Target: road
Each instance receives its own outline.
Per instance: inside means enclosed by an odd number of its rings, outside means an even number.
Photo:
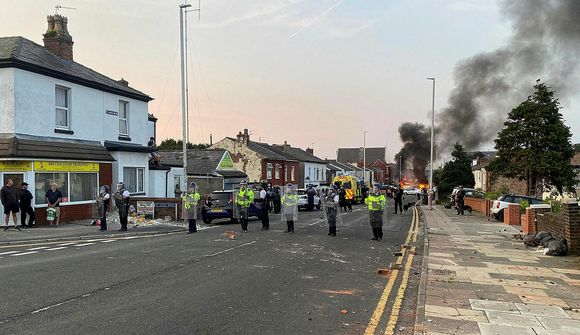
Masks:
[[[240,226],[225,224],[209,226],[195,234],[174,233],[156,236],[141,236],[4,247],[0,249],[0,280],[3,286],[0,296],[0,334],[311,334],[346,334],[381,333],[395,326],[398,334],[411,334],[414,323],[415,295],[419,275],[416,262],[408,255],[401,269],[388,276],[378,275],[376,270],[397,262],[396,253],[410,236],[409,232],[414,217],[411,210],[406,216],[392,215],[392,208],[388,208],[389,220],[383,241],[372,241],[367,212],[362,206],[355,206],[355,211],[344,215],[337,237],[329,237],[321,212],[300,212],[295,234],[285,234],[279,216],[271,216],[271,231],[260,232],[260,221],[251,221],[249,234],[239,234]],[[393,313],[397,298],[401,298],[401,291],[405,294],[401,309]],[[239,233],[234,241],[223,234],[227,230],[234,230]],[[413,268],[408,286],[403,270]]]

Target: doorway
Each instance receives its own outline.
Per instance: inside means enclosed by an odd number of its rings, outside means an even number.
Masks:
[[[20,190],[21,184],[24,180],[24,173],[17,173],[3,172],[5,173],[1,173],[2,186],[6,185],[6,183],[8,179],[12,179],[13,183],[14,183],[12,187],[14,187]],[[4,212],[4,208],[2,208],[0,218],[0,225],[4,227],[4,221],[5,217]],[[20,211],[17,215],[17,220],[15,223],[16,225],[20,225]],[[12,224],[12,218],[10,218],[10,224]]]

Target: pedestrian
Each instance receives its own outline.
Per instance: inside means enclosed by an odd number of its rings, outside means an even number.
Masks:
[[[394,194],[395,206],[395,210],[394,214],[397,214],[397,208],[402,216],[403,214],[403,209],[402,204],[404,196],[404,192],[400,185],[398,185],[397,189],[396,189]]]
[[[282,209],[282,213],[281,217],[283,221],[286,221],[287,225],[287,230],[284,232],[294,234],[294,224],[297,219],[297,209],[298,199],[296,187],[292,184],[288,184],[285,188],[281,199]]]
[[[21,217],[21,227],[26,228],[32,228],[36,226],[34,224],[35,220],[35,213],[32,207],[32,201],[33,197],[32,193],[28,189],[28,183],[22,181],[21,188],[19,194],[20,205]],[[27,215],[28,217],[28,226],[27,223]]]
[[[97,197],[97,206],[99,215],[100,227],[99,231],[107,231],[107,212],[110,206],[110,189],[108,185],[103,185],[100,189],[99,194]]]
[[[198,206],[201,197],[198,191],[198,185],[194,182],[190,182],[187,188],[187,191],[183,197],[183,218],[188,220],[188,234],[197,233],[197,226],[196,222],[197,218]]]
[[[261,184],[260,196],[261,202],[261,211],[262,231],[268,231],[269,229],[269,221],[270,199],[270,193],[268,189],[268,185],[266,181],[263,181]]]
[[[281,210],[281,199],[280,190],[279,186],[275,186],[273,189],[272,196],[272,200],[275,214],[279,214]]]
[[[339,196],[333,188],[330,188],[327,193],[324,197],[323,203],[327,221],[329,226],[329,231],[328,235],[335,237],[336,235],[336,227],[337,221],[339,200]]]
[[[308,211],[313,211],[314,209],[314,201],[316,193],[316,190],[311,186],[310,185],[306,193],[307,195],[308,207]]]
[[[14,184],[12,179],[7,179],[5,186],[2,187],[0,191],[0,196],[1,202],[4,208],[5,220],[5,226],[4,231],[7,231],[9,228],[9,224],[10,214],[12,214],[14,224],[14,228],[20,231],[17,222],[17,214],[19,211],[19,193],[17,189],[12,185]]]
[[[114,196],[116,206],[118,210],[121,227],[118,231],[127,231],[128,219],[129,210],[130,202],[129,204],[130,198],[130,192],[126,188],[125,184],[122,182],[117,183],[117,190]]]
[[[464,215],[464,205],[465,191],[463,188],[463,186],[459,186],[458,190],[455,196],[456,201],[457,215]]]
[[[175,185],[174,194],[175,198],[181,198],[183,193],[181,189],[180,190],[180,185],[178,184]]]
[[[237,214],[237,218],[239,219],[242,229],[242,233],[247,233],[249,213],[249,209],[254,200],[254,192],[248,187],[247,183],[244,179],[240,184],[240,189],[236,192],[235,197],[235,207]]]
[[[340,188],[338,193],[339,197],[339,203],[341,211],[342,213],[343,209],[346,213],[347,208],[346,191],[342,188]]]
[[[383,230],[382,232],[383,222],[383,217],[384,209],[386,205],[386,199],[384,195],[380,191],[378,185],[374,185],[372,192],[365,200],[365,204],[368,206],[370,223],[373,232],[373,236],[372,240],[382,240],[383,236]]]
[[[57,189],[57,183],[51,182],[50,189],[46,192],[45,196],[45,200],[48,206],[47,211],[47,219],[49,222],[51,228],[56,219],[56,227],[59,227],[59,224],[61,213],[60,203],[62,202],[63,195],[60,190]]]

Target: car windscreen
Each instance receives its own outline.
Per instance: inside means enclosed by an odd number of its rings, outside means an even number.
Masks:
[[[306,193],[306,191],[304,190],[298,190],[297,194],[300,195],[305,195]]]
[[[352,187],[352,185],[350,181],[346,182],[344,182],[341,186],[341,188],[346,190],[347,189],[351,189]]]
[[[232,193],[212,193],[209,198],[208,200],[213,203],[220,204],[225,205],[223,204],[228,204],[231,198]]]

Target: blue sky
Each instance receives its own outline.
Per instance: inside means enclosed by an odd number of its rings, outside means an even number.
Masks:
[[[190,137],[192,142],[207,142],[211,132],[215,140],[234,135],[243,128],[250,128],[253,139],[273,143],[287,142],[302,147],[312,146],[321,158],[333,158],[337,147],[362,147],[363,131],[367,130],[367,146],[387,146],[392,157],[400,148],[397,129],[402,122],[428,122],[431,103],[431,83],[424,78],[433,76],[437,78],[436,110],[445,107],[448,93],[453,87],[453,70],[457,61],[483,51],[491,51],[505,43],[510,35],[510,24],[500,13],[496,1],[415,0],[411,1],[367,0],[363,1],[347,0],[204,0],[200,20],[191,12],[188,26],[190,53]],[[78,9],[61,11],[69,18],[69,30],[74,40],[75,60],[113,78],[126,78],[132,86],[155,97],[148,110],[159,118],[160,139],[181,136],[181,121],[179,87],[178,0],[98,0],[63,0],[58,3]],[[8,10],[0,11],[0,30],[3,36],[21,35],[41,44],[46,27],[46,15],[54,12],[54,3],[37,0],[8,0]],[[580,133],[580,118],[571,113],[576,100],[565,101],[563,113],[574,133]]]

